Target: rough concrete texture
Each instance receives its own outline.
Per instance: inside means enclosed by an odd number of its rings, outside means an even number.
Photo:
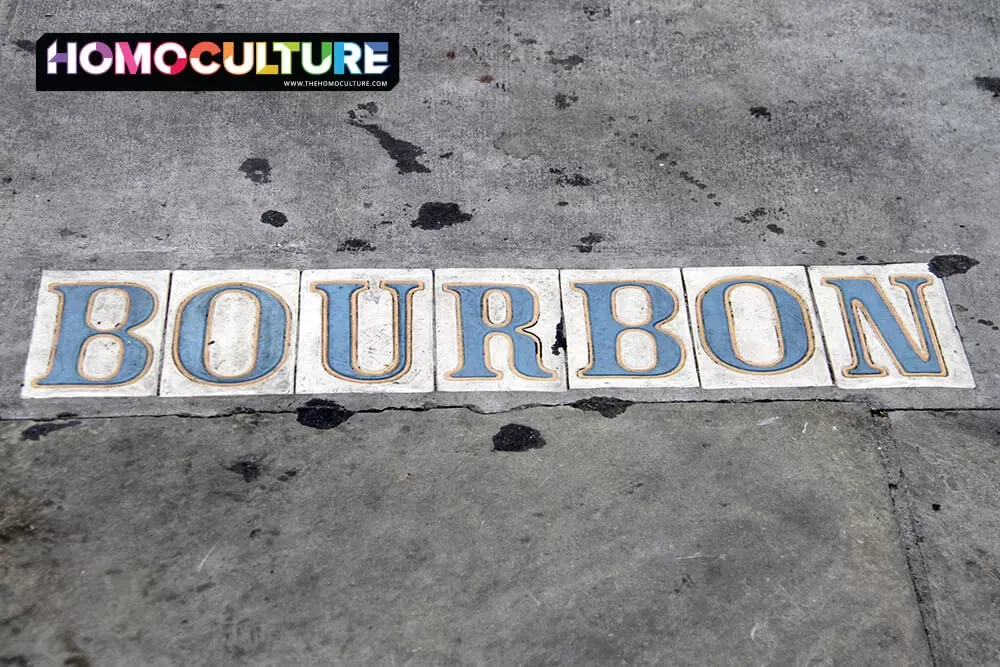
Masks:
[[[918,413],[893,413],[891,419],[898,444],[901,494],[907,504],[915,536],[913,551],[924,571],[918,585],[924,598],[925,620],[938,664],[953,665],[994,664],[998,658],[997,638],[1000,634],[1000,617],[994,612],[1000,605],[1000,519],[996,505],[1000,490],[997,472],[1000,461],[1000,417],[994,412],[966,412]]]
[[[320,2],[316,0],[125,4],[103,0],[0,0],[0,424],[0,665],[61,665],[503,663],[926,664],[977,664],[997,662],[995,500],[989,412],[937,417],[907,410],[1000,407],[998,177],[1000,98],[975,78],[1000,76],[1000,11],[994,1],[678,2]],[[809,400],[798,404],[631,405],[578,391],[556,394],[341,395],[334,405],[304,407],[305,397],[22,401],[19,393],[41,269],[155,269],[420,267],[608,268],[925,262],[943,254],[969,256],[944,278],[978,387],[973,390],[889,390],[855,393],[829,389],[602,391],[603,395],[638,401]],[[35,93],[32,43],[41,33],[59,31],[219,31],[398,30],[402,46],[402,82],[391,93]],[[470,405],[483,412],[530,403],[560,406],[486,415],[434,405]],[[876,456],[880,442],[887,456],[896,523]],[[897,410],[888,421],[844,400]],[[402,163],[383,144],[416,147]],[[392,405],[427,410],[378,412]]]
[[[174,4],[46,1],[17,3],[0,60],[5,89],[18,92],[0,99],[2,162],[3,286],[0,364],[0,413],[30,418],[77,410],[81,404],[23,403],[19,391],[39,271],[46,268],[336,268],[357,266],[591,268],[918,262],[943,254],[972,255],[980,264],[946,279],[978,385],[977,390],[882,390],[862,395],[829,389],[659,390],[653,400],[801,399],[805,397],[865,400],[885,407],[993,407],[1000,402],[996,329],[979,321],[1000,322],[989,288],[998,278],[1000,249],[993,221],[1000,199],[996,185],[1000,105],[974,78],[996,75],[998,11],[994,2],[939,3],[845,0],[816,7],[790,2],[476,2],[264,2]],[[240,30],[251,26],[278,31],[329,28],[401,32],[402,82],[389,93],[35,93],[31,42],[44,32],[76,30]],[[217,413],[246,403],[221,399],[169,402],[154,400],[88,404],[91,414]],[[447,403],[498,409],[525,402],[523,395],[439,394],[428,397],[347,397],[357,405]],[[370,129],[375,127],[424,151],[401,167]],[[281,227],[261,221],[269,210],[286,216]],[[257,408],[291,407],[266,399],[252,403]],[[561,404],[568,397],[555,395],[530,399]]]
[[[302,426],[293,415],[245,415],[215,419],[93,419],[39,424],[5,422],[0,433],[4,462],[2,579],[7,607],[0,633],[4,659],[33,664],[154,665],[215,664],[928,664],[927,646],[879,462],[880,420],[858,405],[817,410],[804,404],[634,406],[615,419],[567,407],[531,409],[503,415],[480,415],[464,409],[357,414],[331,431]],[[511,423],[507,438],[534,428],[538,437],[528,451],[493,451],[493,436]]]

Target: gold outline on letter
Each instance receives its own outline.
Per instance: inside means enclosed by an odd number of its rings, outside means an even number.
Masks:
[[[138,382],[144,378],[152,365],[155,352],[151,344],[143,337],[132,333],[155,319],[159,309],[159,298],[153,289],[148,285],[127,281],[110,282],[104,281],[82,281],[80,282],[54,282],[48,286],[47,291],[53,293],[58,298],[55,326],[51,340],[49,358],[44,372],[29,382],[31,387],[43,390],[47,389],[68,388],[99,391],[103,389],[124,387]],[[131,305],[129,294],[120,288],[121,285],[143,289],[153,298],[153,306],[150,316],[141,322],[127,329],[124,333],[142,343],[147,351],[146,365],[134,379],[123,383],[96,385],[68,384],[37,384],[52,372],[63,319],[64,295],[54,288],[61,286],[107,286],[92,293],[89,298],[85,319],[89,326],[94,296],[104,289],[118,289],[126,294],[126,321],[127,321]],[[85,347],[90,338],[96,336],[115,336],[106,332],[97,332],[88,337],[81,346],[76,365],[79,372]],[[124,345],[120,343],[120,352],[117,373],[124,357]],[[81,374],[84,378],[99,382],[104,381]]]
[[[539,337],[527,329],[537,324],[540,312],[540,300],[536,292],[528,286],[514,283],[502,284],[495,283],[446,283],[441,286],[442,291],[455,295],[456,327],[459,366],[444,373],[446,379],[454,381],[500,381],[504,379],[504,372],[493,367],[490,352],[490,342],[495,335],[507,339],[509,347],[508,364],[512,373],[516,376],[525,380],[537,382],[550,382],[558,377],[558,373],[543,365],[542,352],[544,345]],[[464,369],[464,345],[461,306],[461,296],[452,287],[492,287],[496,289],[484,291],[481,302],[481,315],[484,324],[492,328],[498,327],[486,318],[487,298],[490,291],[503,291],[503,287],[519,287],[529,291],[533,300],[533,315],[528,323],[515,327],[515,332],[526,335],[536,341],[536,359],[538,367],[542,372],[549,373],[549,378],[534,378],[526,376],[519,372],[516,366],[514,341],[510,335],[502,332],[491,332],[485,335],[483,341],[484,365],[496,376],[491,378],[457,378],[452,375]],[[509,309],[508,325],[513,317],[513,307]]]
[[[795,371],[807,364],[813,359],[816,347],[812,319],[806,303],[792,286],[775,279],[751,275],[738,275],[718,279],[703,287],[696,300],[696,311],[698,331],[703,350],[716,364],[729,371],[751,376],[770,375],[778,375]],[[712,289],[721,284],[735,281],[743,284],[735,284],[726,289],[723,295],[723,304],[726,311],[727,325],[734,353],[740,360],[749,365],[755,365],[740,356],[736,342],[729,292],[736,287],[749,282],[764,282],[788,291],[800,305],[808,338],[808,348],[801,361],[786,369],[747,371],[736,368],[718,358],[707,343],[702,304],[704,296]],[[775,306],[774,312],[776,328],[783,359],[785,352],[783,329],[776,302],[771,294],[771,299]]]
[[[362,385],[370,385],[397,382],[409,372],[413,362],[413,301],[416,294],[424,290],[426,286],[422,280],[379,280],[378,289],[389,293],[393,301],[393,361],[378,372],[366,371],[360,367],[358,359],[358,343],[357,328],[360,317],[358,299],[361,294],[371,290],[368,280],[345,280],[341,281],[317,280],[310,283],[310,291],[319,294],[322,302],[322,324],[321,328],[322,344],[320,352],[322,366],[327,373],[341,380]],[[388,282],[408,282],[418,285],[415,289],[409,291],[406,298],[407,326],[406,338],[407,362],[403,368],[389,378],[360,380],[342,375],[333,370],[328,363],[328,338],[329,296],[323,291],[315,288],[320,284],[344,284],[362,287],[351,294],[351,311],[349,315],[351,324],[351,366],[358,374],[374,376],[398,365],[400,353],[397,343],[399,330],[398,312],[399,308],[398,291],[385,288]]]
[[[274,376],[282,367],[287,359],[290,342],[292,319],[291,311],[282,296],[271,289],[258,284],[246,282],[225,282],[210,284],[188,295],[179,305],[173,332],[171,355],[176,369],[186,378],[197,384],[213,387],[236,387],[245,386],[265,381]],[[188,303],[194,298],[205,292],[219,287],[239,289],[250,287],[264,291],[275,297],[285,310],[286,320],[283,355],[272,371],[257,379],[234,383],[218,383],[206,382],[193,376],[184,368],[179,359],[179,340],[183,315]],[[254,362],[250,372],[255,368],[259,354],[259,330],[262,317],[258,317],[255,335],[255,339],[258,343],[254,351]],[[210,303],[210,308],[206,315],[206,340],[208,328],[208,318],[212,312],[211,307],[214,303],[214,296]],[[215,377],[221,377],[215,374],[206,364],[205,370]],[[259,299],[254,295],[259,309],[261,306]],[[205,351],[203,346],[203,357]]]
[[[922,361],[929,361],[931,356],[928,342],[924,340],[917,344],[900,318],[897,309],[874,276],[830,276],[821,279],[821,284],[836,291],[845,333],[852,356],[852,364],[841,368],[841,376],[851,379],[862,379],[888,376],[889,372],[872,360],[868,338],[859,318],[864,317],[901,376],[906,377],[946,377],[950,375],[924,291],[934,283],[934,277],[926,274],[902,274],[889,277],[889,284],[904,289],[915,327],[919,331],[920,339],[925,337],[920,329],[916,306],[910,289],[901,283],[899,279],[928,279],[917,290],[917,296],[924,311],[929,334],[942,368],[939,373],[908,373],[902,368],[892,348],[888,344],[863,303],[852,303],[850,309],[863,348],[862,352],[865,362],[872,368],[879,371],[878,375],[847,375],[858,367],[859,357],[848,320],[847,308],[842,291],[829,283],[835,280],[865,280],[874,286],[912,348]]]
[[[651,296],[647,290],[642,290],[649,306],[649,316],[646,321],[636,325],[624,323],[618,316],[616,297],[619,290],[637,285],[655,285],[663,288],[674,300],[674,310],[670,316],[653,327],[677,342],[681,352],[681,359],[676,368],[666,374],[637,376],[631,375],[602,375],[598,377],[586,377],[582,374],[592,369],[594,364],[593,339],[589,314],[589,298],[585,291],[578,287],[579,283],[594,284],[621,284],[622,280],[587,281],[570,282],[570,289],[580,293],[583,305],[588,348],[588,362],[586,366],[576,371],[577,377],[586,380],[599,380],[605,378],[620,378],[642,380],[668,378],[680,372],[686,364],[688,353],[683,341],[676,333],[663,329],[679,316],[681,304],[675,291],[663,283],[646,280],[634,280],[613,290],[611,294],[612,317],[619,325],[630,328],[620,332],[616,337],[615,344],[616,360],[620,367],[635,372],[646,372],[656,366],[658,359],[656,342],[651,333],[641,330],[638,330],[653,339],[653,351],[656,358],[648,370],[633,369],[621,362],[619,344],[621,335],[640,326],[647,326],[653,322],[653,308]]]

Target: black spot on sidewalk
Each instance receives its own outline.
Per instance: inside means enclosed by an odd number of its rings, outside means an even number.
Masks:
[[[298,470],[290,469],[292,470],[287,470],[282,474],[278,476],[278,480],[284,482],[290,481],[293,478],[298,474]]]
[[[21,433],[22,440],[36,441],[52,432],[81,425],[81,421],[71,421],[69,422],[43,422],[31,425]]]
[[[762,106],[758,106],[754,107],[750,107],[750,112],[754,118],[764,118],[769,121],[771,120],[771,114],[767,108]]]
[[[281,212],[274,210],[267,210],[261,216],[261,222],[276,228],[279,228],[283,226],[287,223],[287,216]]]
[[[572,54],[565,58],[557,58],[553,56],[550,57],[550,63],[561,66],[566,70],[570,70],[585,61],[582,57],[576,54]]]
[[[767,215],[767,210],[761,206],[748,212],[741,216],[736,217],[735,220],[744,224],[750,224],[751,222]]]
[[[267,159],[261,158],[248,158],[240,165],[239,170],[245,174],[246,178],[258,185],[271,182],[271,167]]]
[[[959,274],[963,274],[975,266],[979,264],[979,261],[964,255],[940,255],[932,258],[929,263],[929,269],[936,277],[943,278]]]
[[[575,173],[571,176],[559,175],[556,182],[560,185],[567,185],[575,187],[583,187],[592,185],[594,181],[578,173]]]
[[[605,237],[602,234],[590,233],[586,236],[580,238],[580,244],[574,246],[581,253],[591,253],[593,250],[596,244],[603,241]]]
[[[417,158],[425,152],[421,147],[406,141],[397,139],[382,129],[376,124],[362,122],[350,119],[350,124],[363,129],[376,138],[381,146],[395,162],[399,174],[417,173],[430,173],[430,169],[418,162]]]
[[[558,355],[566,351],[566,339],[564,329],[564,319],[561,319],[556,326],[554,338],[554,342],[551,348],[552,354]]]
[[[772,223],[765,226],[770,231],[776,234],[784,234],[784,229],[776,224]]]
[[[519,452],[543,447],[546,443],[539,431],[527,426],[512,423],[502,426],[492,439],[493,451]]]
[[[363,239],[351,238],[353,239],[348,239],[339,244],[336,250],[338,252],[350,252],[354,253],[361,252],[369,252],[377,250],[371,243]]]
[[[244,481],[248,483],[258,478],[261,472],[261,468],[258,463],[250,460],[242,460],[234,463],[225,469],[242,475]]]
[[[361,103],[357,105],[358,109],[366,112],[369,114],[374,115],[378,113],[378,108],[377,104],[373,101],[365,103]]]
[[[323,430],[335,428],[350,418],[355,413],[334,402],[323,399],[311,399],[303,406],[296,409],[298,423],[309,427]]]
[[[554,97],[554,104],[558,109],[563,110],[569,108],[574,102],[578,101],[577,95],[558,93]]]
[[[975,77],[976,86],[981,89],[992,93],[994,97],[1000,97],[1000,77]]]
[[[31,54],[35,53],[36,49],[36,45],[33,41],[25,39],[17,39],[14,43],[18,48],[26,52]]]
[[[596,396],[591,398],[582,399],[570,404],[571,407],[584,411],[595,411],[600,413],[604,417],[610,419],[624,414],[627,409],[634,404],[632,401],[610,397],[604,397]]]
[[[411,221],[412,227],[428,230],[437,230],[457,224],[466,222],[472,219],[472,214],[462,212],[458,204],[438,202],[428,202],[421,205],[416,219]]]

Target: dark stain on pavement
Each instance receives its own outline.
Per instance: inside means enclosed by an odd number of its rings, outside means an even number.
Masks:
[[[557,177],[557,183],[560,185],[567,185],[575,187],[583,187],[592,185],[595,182],[579,173],[575,173],[570,176],[568,176],[561,174]]]
[[[262,214],[260,219],[262,223],[269,225],[276,228],[280,228],[286,224],[288,220],[286,215],[280,211],[272,210],[267,210]]]
[[[772,223],[765,226],[770,231],[776,234],[784,234],[784,229],[776,224]]]
[[[25,39],[17,39],[14,43],[18,48],[30,54],[34,54],[36,50],[36,45],[33,41]]]
[[[290,481],[293,478],[298,474],[298,471],[293,469],[289,469],[282,474],[278,476],[278,480],[284,482]]]
[[[591,232],[586,236],[580,238],[581,243],[574,246],[581,253],[590,253],[594,250],[594,246],[598,243],[602,242],[605,238],[603,235]]]
[[[477,81],[481,83],[490,83],[494,81],[494,77],[488,74],[485,74],[477,78]]]
[[[595,21],[604,18],[609,18],[611,15],[611,11],[610,7],[584,7],[583,10],[589,21]]]
[[[979,264],[979,261],[968,256],[954,254],[956,255],[939,255],[932,258],[929,263],[929,269],[936,277],[943,278],[959,274],[963,274],[975,266]]]
[[[566,70],[570,70],[584,61],[582,57],[576,54],[572,54],[565,58],[557,58],[553,56],[550,56],[550,63],[561,66]]]
[[[87,235],[76,231],[67,227],[63,227],[58,230],[58,232],[61,238],[68,238],[73,237],[77,238],[86,239]]]
[[[246,178],[258,185],[271,182],[271,173],[272,169],[267,159],[261,158],[248,158],[239,166],[239,171],[243,172]]]
[[[309,427],[324,430],[335,428],[350,418],[355,413],[332,401],[318,398],[309,400],[305,405],[296,409],[298,423]]]
[[[240,460],[225,468],[229,471],[240,474],[245,482],[249,483],[258,478],[262,469],[259,463],[251,460]]]
[[[994,97],[1000,97],[1000,77],[975,77],[975,84],[981,89],[992,93]]]
[[[378,113],[378,105],[373,101],[365,103],[361,103],[357,105],[358,109],[366,112],[369,114],[374,115]]]
[[[543,447],[546,443],[540,432],[533,428],[524,425],[511,423],[501,427],[499,431],[492,437],[493,451],[519,452]]]
[[[744,224],[748,224],[767,215],[767,208],[759,207],[747,212],[741,216],[736,217],[735,220]]]
[[[564,329],[564,319],[561,318],[557,324],[555,329],[554,342],[551,348],[552,354],[558,355],[566,351],[566,339]]]
[[[768,121],[772,120],[771,119],[771,113],[766,107],[762,106],[757,106],[749,108],[751,115],[755,118],[764,118]]]
[[[81,425],[81,421],[70,421],[68,422],[43,422],[34,424],[25,429],[21,434],[21,439],[24,440],[36,441],[52,432]]]
[[[377,250],[369,241],[362,239],[352,238],[344,240],[336,249],[337,252],[349,252],[353,253],[362,252],[369,252]]]
[[[563,110],[569,108],[574,102],[578,101],[578,96],[571,94],[557,93],[554,97],[554,104],[558,109]]]
[[[625,413],[628,408],[634,404],[632,401],[611,397],[594,396],[589,398],[579,400],[570,404],[570,406],[582,411],[595,411],[599,413],[604,417],[609,419],[617,417]]]
[[[395,162],[399,174],[417,173],[430,173],[430,169],[418,162],[417,158],[425,152],[422,148],[414,144],[394,137],[375,123],[366,123],[356,120],[348,120],[349,124],[363,129],[376,138],[381,146]]]
[[[472,214],[463,212],[457,203],[427,202],[422,204],[415,219],[411,221],[411,226],[417,228],[428,230],[439,230],[447,227],[466,222],[472,219]]]

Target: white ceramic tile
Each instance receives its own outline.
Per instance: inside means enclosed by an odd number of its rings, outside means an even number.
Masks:
[[[429,392],[434,390],[433,313],[433,276],[431,270],[419,269],[337,270],[310,270],[302,273],[296,393],[379,392]],[[329,365],[324,342],[328,327],[324,306],[330,299],[317,285],[343,283],[344,303],[353,292],[354,314],[333,312],[332,320],[335,358],[343,360]],[[396,321],[406,321],[404,345],[399,346]],[[348,365],[353,362],[348,354],[353,346],[354,362],[361,372]],[[352,319],[357,343],[351,344]],[[396,285],[395,290],[379,287],[385,283]],[[398,293],[406,294],[408,298],[398,299]]]
[[[275,394],[293,393],[296,346],[299,287],[299,270],[215,270],[209,271],[175,271],[172,277],[160,393],[164,396],[197,396]],[[182,345],[189,340],[190,360],[185,364],[182,359]],[[182,321],[194,332],[190,340],[178,329]],[[229,288],[217,293],[210,302],[206,295],[223,286]],[[260,290],[261,297],[255,297],[241,288]],[[196,309],[200,305],[210,305],[199,314]],[[268,312],[279,314],[269,320]],[[259,308],[264,302],[275,305]],[[206,340],[200,346],[202,332]]]
[[[835,381],[838,386],[846,388],[874,388],[919,386],[974,387],[975,383],[966,357],[942,280],[931,273],[926,264],[896,264],[880,266],[816,266],[808,269],[829,353]],[[855,321],[860,323],[862,345],[868,349],[872,370],[879,370],[881,375],[854,376],[848,371],[854,366],[855,358],[840,290],[826,281],[839,278],[864,278],[872,280],[885,296],[916,353],[930,359],[928,352],[938,351],[943,365],[932,374],[926,374],[928,368],[909,367],[910,373],[895,357],[909,351],[896,336],[889,334],[889,338],[897,341],[900,351],[895,356],[866,316],[856,316]],[[889,282],[893,278],[919,277],[912,285],[923,298],[921,310],[929,315],[928,329],[930,348],[913,309],[920,301],[912,302],[906,285]],[[859,358],[863,365],[858,371],[866,369],[864,355]],[[925,287],[918,286],[926,279]]]
[[[633,270],[564,270],[560,272],[567,353],[569,388],[645,387],[696,387],[699,383],[680,269],[637,269]],[[657,340],[652,333],[635,328],[616,336],[617,328],[612,328],[610,337],[617,338],[617,355],[613,352],[615,341],[610,339],[598,346],[606,352],[607,364],[596,359],[593,335],[600,333],[590,325],[589,318],[598,316],[598,307],[605,318],[615,315],[621,327],[656,326],[652,319],[657,316],[659,336],[670,336],[680,348],[679,364],[672,371],[665,368],[655,376],[632,375],[620,369],[655,369],[658,362]],[[579,284],[598,283],[602,293],[592,292],[601,302],[591,303]],[[608,372],[600,377],[587,376],[596,360]],[[666,317],[652,312],[652,308],[668,307],[671,296],[673,300],[672,314]],[[650,284],[647,288],[633,287],[615,288],[616,284]],[[651,290],[657,295],[656,307],[649,295]],[[612,312],[609,301],[615,305]],[[660,342],[661,347],[671,344]]]
[[[825,350],[804,267],[796,266],[771,267],[752,266],[748,267],[721,267],[687,268],[682,270],[698,361],[699,377],[704,388],[740,388],[826,386],[831,384]],[[725,289],[714,287],[740,278],[765,284],[744,284]],[[777,315],[779,305],[788,313],[783,322]],[[781,297],[778,301],[772,295],[771,288]],[[720,317],[713,324],[713,312]]]
[[[560,391],[566,388],[564,355],[553,354],[557,326],[561,318],[558,270],[484,269],[441,269],[435,271],[436,357],[437,388],[441,391]],[[514,369],[512,362],[514,354],[508,335],[490,335],[484,346],[479,342],[464,340],[459,323],[462,318],[475,318],[468,321],[482,323],[483,330],[491,323],[497,325],[510,319],[510,327],[518,326],[530,337],[515,333],[521,351],[521,363]],[[470,312],[459,313],[460,300],[456,291],[469,295]],[[461,351],[478,349],[486,351],[478,353],[478,359],[471,358],[464,365],[460,359]],[[514,297],[504,296],[502,287],[515,286]],[[485,298],[473,304],[475,293],[485,294]],[[537,317],[528,309],[532,302],[537,306]],[[470,374],[479,376],[471,379],[461,377]],[[494,374],[495,378],[485,378],[485,374]],[[488,291],[488,286],[496,286],[496,290]]]
[[[104,397],[149,396],[156,394],[163,346],[163,335],[170,271],[46,271],[42,275],[37,301],[33,331],[26,365],[22,395],[27,398],[58,397]],[[110,333],[126,327],[131,317],[136,319],[124,340]],[[91,382],[122,380],[113,385],[87,384]],[[65,350],[56,356],[57,336]],[[149,317],[143,318],[141,308],[150,310]],[[132,297],[125,290],[139,290]]]

